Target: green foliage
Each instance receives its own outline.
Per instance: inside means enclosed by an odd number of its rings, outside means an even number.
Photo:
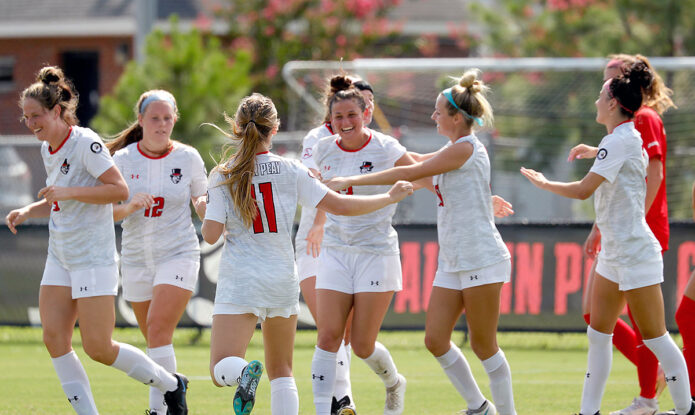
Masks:
[[[214,37],[204,37],[198,30],[180,31],[176,19],[171,19],[171,32],[166,34],[159,30],[152,32],[147,39],[144,63],[130,61],[111,95],[102,97],[98,114],[92,121],[92,126],[106,137],[115,135],[136,120],[134,106],[142,93],[151,89],[166,89],[176,97],[180,116],[175,126],[172,138],[194,146],[198,149],[209,168],[212,164],[210,153],[220,153],[215,147],[222,141],[222,135],[211,127],[200,127],[201,123],[210,122],[225,127],[222,112],[234,113],[239,100],[249,91],[250,81],[251,56],[246,50],[238,50],[231,55],[221,47],[220,40]]]

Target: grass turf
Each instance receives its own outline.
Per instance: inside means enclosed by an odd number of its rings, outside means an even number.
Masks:
[[[585,334],[523,333],[500,333],[498,340],[506,355],[512,370],[516,409],[519,414],[540,414],[557,415],[578,412],[586,363],[586,338]],[[42,344],[40,328],[0,327],[0,369],[2,373],[2,400],[0,414],[74,414],[63,393],[47,352]],[[408,380],[405,414],[454,414],[466,406],[435,360],[423,346],[423,332],[382,332],[378,338],[391,352],[399,370]],[[205,330],[195,343],[196,330],[179,329],[174,337],[179,370],[191,379],[188,401],[191,415],[232,413],[233,388],[216,388],[209,379],[209,330]],[[148,405],[147,388],[118,371],[91,361],[83,352],[77,330],[73,338],[73,345],[88,374],[100,415],[143,414]],[[635,367],[616,351],[602,406],[604,413],[627,406],[639,391]],[[383,409],[384,393],[383,384],[360,359],[352,356],[352,386],[359,415],[381,414]],[[300,414],[313,414],[310,367],[316,336],[315,331],[300,331],[297,335],[294,358],[294,372],[300,396]],[[462,349],[485,396],[490,398],[488,379],[480,363],[467,344]],[[264,374],[259,387],[254,414],[270,414],[270,386]],[[145,349],[143,338],[137,329],[116,329],[113,338]],[[248,349],[246,360],[257,359],[263,361],[262,336],[257,331]],[[660,408],[664,410],[674,407],[669,395],[666,391],[660,398]],[[463,339],[462,333],[454,333],[454,341],[460,344]]]

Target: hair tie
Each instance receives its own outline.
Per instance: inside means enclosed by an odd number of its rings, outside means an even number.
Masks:
[[[162,92],[161,90],[156,92],[152,93],[145,98],[142,102],[139,113],[143,115],[147,107],[151,103],[157,101],[162,101],[167,102],[172,105],[172,107],[176,112],[177,107],[175,102],[173,98],[170,94]]]
[[[483,124],[483,120],[481,118],[473,116],[469,114],[458,106],[455,102],[452,95],[452,88],[448,88],[441,92],[447,99],[451,105],[452,105],[458,110],[462,113],[468,118],[473,120],[480,126],[484,125]]]

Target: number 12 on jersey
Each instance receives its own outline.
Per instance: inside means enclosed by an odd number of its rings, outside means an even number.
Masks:
[[[252,184],[251,189],[251,195],[254,200],[257,200],[256,194],[256,186],[258,186],[259,191],[262,196],[264,211],[268,228],[268,232],[277,233],[277,226],[275,210],[272,187],[272,182],[264,182],[256,185]],[[257,213],[253,223],[253,229],[256,234],[265,232],[262,216],[257,203],[256,208]]]

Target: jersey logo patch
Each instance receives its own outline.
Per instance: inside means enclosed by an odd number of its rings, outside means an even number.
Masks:
[[[602,160],[606,158],[607,156],[607,151],[605,148],[601,148],[598,152],[596,157],[598,160]]]
[[[67,161],[67,159],[65,159],[60,168],[61,173],[65,175],[67,175],[69,171],[70,165]]]
[[[98,142],[94,142],[90,145],[90,149],[93,153],[97,154],[101,152],[102,150],[102,145]]]
[[[171,179],[174,184],[178,184],[181,180],[182,178],[181,169],[179,168],[173,168],[170,177]]]
[[[306,148],[302,156],[303,159],[306,159],[312,157],[312,148]]]
[[[373,168],[373,166],[372,162],[368,161],[364,161],[360,167],[360,173],[364,173],[371,172]]]

